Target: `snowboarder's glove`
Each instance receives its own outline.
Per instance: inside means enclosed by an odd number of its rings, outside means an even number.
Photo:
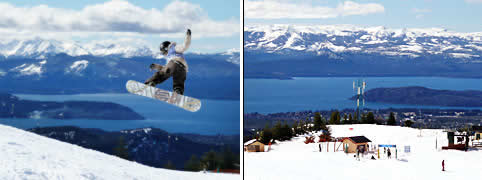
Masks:
[[[187,35],[191,35],[191,30],[189,28],[187,31]]]

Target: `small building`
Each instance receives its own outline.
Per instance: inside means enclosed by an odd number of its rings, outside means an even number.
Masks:
[[[342,140],[343,144],[343,148],[344,152],[351,153],[356,153],[357,151],[357,149],[362,149],[367,151],[368,149],[368,143],[371,142],[369,139],[364,136],[354,136],[352,137],[347,137]]]
[[[264,152],[264,144],[255,139],[251,139],[253,140],[248,141],[245,143],[244,144],[244,151],[249,152]]]
[[[474,131],[474,138],[475,140],[479,140],[482,139],[482,126],[472,126],[472,130]]]

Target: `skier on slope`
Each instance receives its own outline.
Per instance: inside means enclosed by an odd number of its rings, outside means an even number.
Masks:
[[[442,164],[442,171],[445,171],[445,164],[443,159]]]
[[[188,29],[185,36],[184,44],[178,46],[175,42],[165,41],[160,45],[160,51],[162,55],[166,58],[167,62],[165,66],[159,65],[154,63],[150,65],[150,69],[158,71],[154,75],[145,81],[144,83],[151,86],[155,86],[163,82],[172,76],[173,78],[173,90],[175,93],[183,95],[184,89],[184,83],[186,79],[186,75],[188,70],[188,66],[183,54],[189,47],[191,42],[191,31],[192,30]]]
[[[391,153],[390,148],[388,148],[387,153],[388,159],[391,159]]]

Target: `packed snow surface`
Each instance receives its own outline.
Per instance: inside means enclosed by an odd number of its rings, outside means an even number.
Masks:
[[[327,179],[351,179],[386,180],[435,179],[439,180],[470,179],[480,179],[482,175],[482,150],[473,150],[466,152],[455,150],[441,150],[441,145],[446,146],[448,142],[446,133],[441,130],[421,130],[410,128],[394,126],[368,125],[332,125],[332,136],[337,137],[359,136],[363,135],[373,142],[368,145],[372,147],[382,144],[393,144],[397,146],[397,158],[395,158],[395,149],[392,148],[392,159],[388,159],[381,148],[381,159],[370,160],[371,154],[364,155],[359,161],[355,159],[353,153],[345,154],[341,148],[335,153],[333,143],[328,144],[328,153],[326,143],[322,144],[322,152],[319,152],[319,143],[304,144],[305,135],[294,138],[290,141],[280,142],[271,146],[271,152],[244,152],[244,171],[245,179],[250,180],[281,179],[316,179],[320,180]],[[410,153],[404,153],[405,146],[410,146]],[[446,171],[442,171],[442,160],[445,160]],[[334,146],[338,147],[339,143]]]
[[[113,179],[117,180],[126,179],[150,180],[154,179],[179,180],[189,179],[198,180],[228,179],[237,180],[241,177],[235,174],[208,173],[196,172],[188,172],[155,168],[150,167],[102,153],[97,151],[91,150],[38,135],[22,130],[0,124],[0,179],[6,179],[10,180],[21,179],[35,180],[39,179],[44,180],[51,179],[80,180],[84,179],[95,180],[105,179],[108,180]]]
[[[70,67],[69,73],[70,72],[79,72],[87,68],[87,67],[89,63],[89,61],[85,60],[81,60],[79,61],[75,61]]]
[[[41,75],[43,72],[42,65],[43,65],[47,62],[44,60],[39,63],[39,65],[33,64],[28,64],[30,65],[24,64],[23,64],[12,69],[11,70],[11,71],[15,71],[20,72],[21,75]]]

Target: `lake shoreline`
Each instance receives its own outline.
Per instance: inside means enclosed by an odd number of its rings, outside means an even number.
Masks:
[[[435,89],[428,88],[421,86],[405,86],[401,87],[394,87],[390,88],[382,87],[371,89],[365,92],[364,97],[367,102],[376,102],[394,104],[399,104],[429,106],[456,107],[482,108],[482,91],[474,90],[469,90],[459,91],[455,90]],[[349,99],[351,100],[355,100],[357,96],[354,96]]]
[[[460,90],[482,90],[482,79],[456,78],[450,78],[429,76],[421,77],[416,76],[414,77],[297,77],[287,81],[275,79],[245,79],[244,104],[244,113],[257,112],[261,113],[288,112],[308,110],[317,110],[324,109],[326,110],[335,109],[356,108],[356,102],[348,99],[356,94],[353,88],[353,81],[360,80],[365,80],[367,84],[367,91],[374,88],[383,87],[420,86],[435,89]],[[365,102],[365,106],[372,109],[387,108],[438,108],[442,109],[453,108],[460,108],[458,107],[421,106],[413,105],[405,105],[374,102]],[[469,109],[476,109],[473,106]]]
[[[102,94],[58,95],[14,94],[21,99],[29,100],[50,101],[71,101],[76,100],[110,102],[117,103],[128,107],[145,117],[145,120],[137,120],[133,121],[127,120],[108,120],[86,119],[71,119],[67,120],[47,119],[18,118],[2,119],[1,123],[23,129],[34,128],[38,126],[42,127],[49,126],[77,126],[83,128],[98,128],[110,131],[116,131],[126,129],[152,127],[163,129],[171,133],[193,133],[205,135],[226,134],[224,135],[239,134],[239,115],[240,105],[239,101],[229,100],[202,100],[203,106],[198,112],[189,112],[175,106],[152,99],[127,93],[123,94],[118,94],[114,93],[108,94]]]

